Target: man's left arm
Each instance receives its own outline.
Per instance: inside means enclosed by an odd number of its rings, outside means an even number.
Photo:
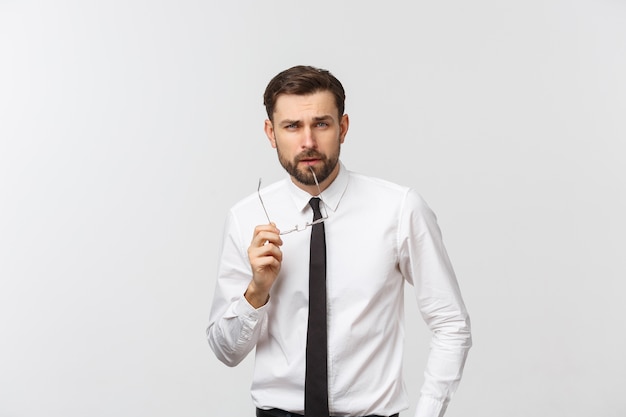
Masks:
[[[424,374],[425,379],[417,406],[415,417],[440,417],[444,415],[447,406],[460,381],[468,351],[472,343],[469,319],[453,269],[444,246],[435,214],[415,191],[411,190],[407,194],[400,222],[401,241],[400,246],[400,267],[404,276],[415,288],[419,309],[432,334],[431,348]]]

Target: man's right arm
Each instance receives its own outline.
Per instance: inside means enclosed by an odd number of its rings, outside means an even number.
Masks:
[[[217,358],[228,366],[234,366],[240,363],[254,347],[266,328],[267,316],[266,304],[269,298],[269,291],[279,271],[282,257],[279,247],[282,243],[277,231],[273,225],[260,226],[256,228],[250,245],[246,252],[236,218],[230,213],[226,224],[219,264],[217,282],[207,332],[208,341]]]

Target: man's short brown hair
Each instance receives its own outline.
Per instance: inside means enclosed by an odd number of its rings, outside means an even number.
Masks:
[[[328,71],[310,66],[295,66],[277,74],[269,83],[266,88],[264,95],[264,103],[269,120],[273,120],[273,114],[276,101],[280,95],[284,94],[301,95],[307,95],[322,91],[330,91],[334,96],[338,112],[339,119],[344,114],[345,104],[345,92],[343,87],[339,80]]]

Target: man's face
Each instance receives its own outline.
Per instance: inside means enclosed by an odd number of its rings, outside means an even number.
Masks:
[[[315,181],[309,167],[313,169],[322,189],[326,188],[336,177],[339,169],[338,164],[341,145],[344,141],[348,128],[349,122],[347,114],[339,117],[334,97],[330,91],[322,91],[307,95],[280,95],[276,101],[273,116],[273,121],[265,120],[265,131],[271,144],[277,151],[280,163],[291,176],[296,183],[302,186],[315,186]]]

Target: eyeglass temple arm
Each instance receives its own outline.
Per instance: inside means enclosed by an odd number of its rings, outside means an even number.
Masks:
[[[260,177],[259,180],[257,191],[258,196],[263,209],[265,214],[269,224],[270,223],[271,223],[269,216],[263,201],[260,193],[260,189],[262,180]]]
[[[262,178],[259,178],[258,186],[257,189],[257,193],[261,204],[265,214],[269,224],[270,223],[271,223],[269,216],[261,196],[260,191],[262,180]],[[321,189],[318,180],[314,171],[312,167],[310,165],[309,168],[313,176],[316,186],[317,186],[319,195],[321,196]],[[324,217],[327,218],[327,215]]]
[[[318,180],[314,171],[312,167],[310,165],[309,168],[312,174],[316,185],[318,189],[318,195],[321,195],[321,189]]]

